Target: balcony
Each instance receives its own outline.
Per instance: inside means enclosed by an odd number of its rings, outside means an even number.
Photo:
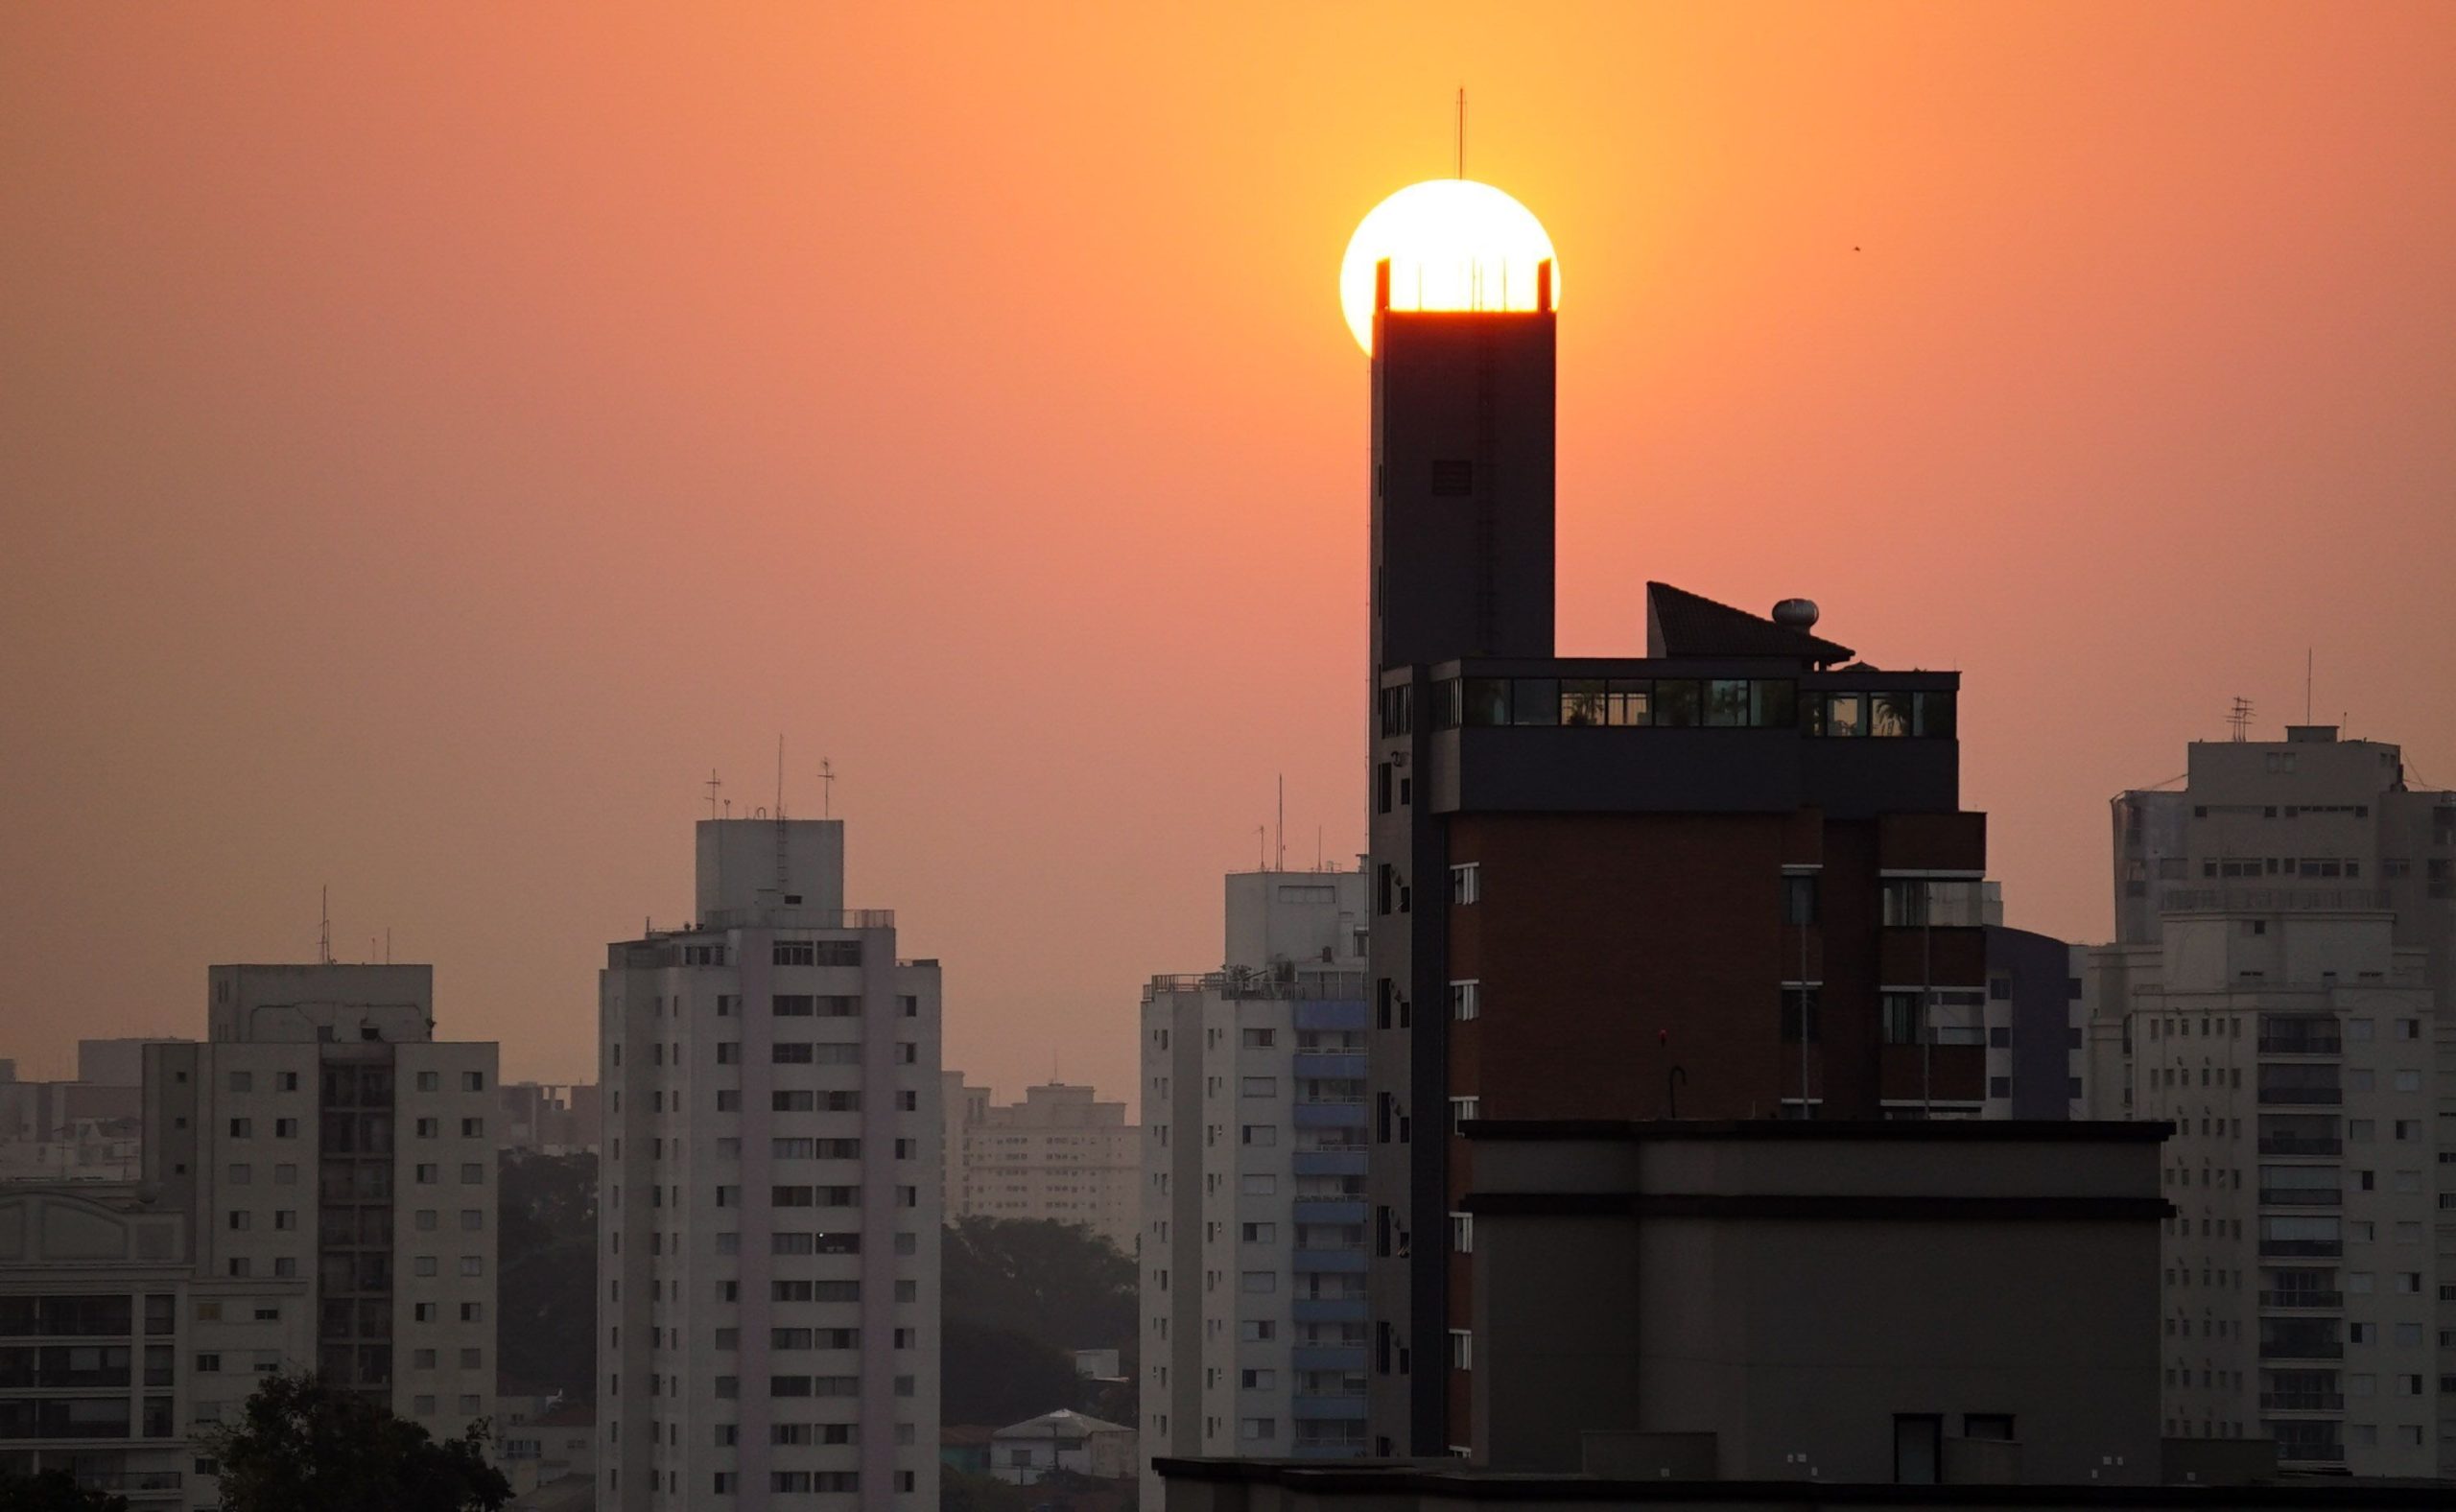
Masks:
[[[2259,1399],[2261,1411],[2342,1411],[2346,1408],[2343,1395],[2322,1392],[2262,1393]]]
[[[2258,1053],[2265,1055],[2337,1055],[2341,1053],[2341,1040],[2334,1036],[2264,1036],[2257,1041]]]
[[[1366,1399],[1362,1394],[1334,1396],[1296,1394],[1291,1398],[1292,1415],[1300,1420],[1363,1420],[1366,1415]]]
[[[1296,1103],[1291,1109],[1293,1125],[1299,1128],[1350,1127],[1362,1128],[1366,1122],[1365,1105],[1361,1101],[1353,1103]]]
[[[2342,1342],[2322,1340],[2302,1340],[2287,1342],[2263,1340],[2259,1345],[2258,1358],[2265,1359],[2342,1359],[2345,1354]]]
[[[2264,1257],[2330,1258],[2342,1256],[2342,1241],[2337,1240],[2300,1240],[2265,1239],[2259,1241],[2258,1254]]]
[[[2278,1135],[2262,1137],[2258,1144],[2258,1153],[2263,1156],[2339,1156],[2342,1152],[2342,1140],[2335,1138],[2317,1138]]]
[[[1299,1273],[1362,1273],[1366,1267],[1366,1252],[1360,1243],[1351,1248],[1341,1249],[1298,1249],[1292,1252],[1292,1268]]]
[[[1291,1350],[1291,1365],[1296,1371],[1330,1370],[1361,1372],[1367,1368],[1367,1351],[1364,1345],[1310,1345],[1298,1344]]]
[[[2264,1105],[2336,1105],[2342,1103],[2342,1093],[2339,1087],[2278,1087],[2264,1086],[2258,1089],[2257,1101]]]
[[[1368,1149],[1362,1146],[1353,1148],[1329,1150],[1294,1150],[1290,1155],[1292,1172],[1297,1175],[1344,1175],[1362,1176],[1367,1173]]]
[[[1292,1446],[1293,1457],[1304,1459],[1350,1459],[1365,1457],[1367,1444],[1361,1436],[1353,1438],[1313,1440],[1298,1438]]]
[[[2264,1206],[2334,1207],[2342,1205],[2342,1193],[2336,1188],[2264,1188],[2258,1191],[2258,1202]]]
[[[1368,1203],[1360,1199],[1298,1197],[1291,1205],[1291,1220],[1300,1225],[1322,1224],[1339,1224],[1361,1225],[1369,1220]]]
[[[1293,1075],[1299,1079],[1334,1079],[1350,1080],[1362,1079],[1367,1075],[1366,1055],[1360,1051],[1300,1051],[1292,1057]]]
[[[1291,1302],[1291,1317],[1296,1322],[1345,1322],[1361,1323],[1368,1320],[1368,1300],[1361,1295],[1348,1298],[1298,1298]]]
[[[2258,1292],[2258,1304],[2261,1309],[2336,1311],[2343,1308],[2343,1293],[2339,1291],[2264,1291]]]
[[[2164,888],[2160,900],[2161,913],[2216,911],[2259,913],[2303,911],[2375,910],[2393,908],[2389,889],[2354,887],[2217,887]]]

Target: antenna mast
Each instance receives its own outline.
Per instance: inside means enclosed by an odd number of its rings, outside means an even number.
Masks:
[[[1285,852],[1285,782],[1284,773],[1278,775],[1277,805],[1274,835],[1275,861],[1274,869],[1282,871],[1286,870]]]
[[[1456,177],[1463,179],[1464,135],[1464,127],[1466,111],[1466,94],[1462,85],[1457,92],[1456,108]]]
[[[329,884],[320,886],[319,964],[329,965],[333,963],[330,935],[329,900]]]
[[[835,777],[830,760],[823,757],[820,768],[823,789],[823,817],[832,817],[832,788]]]
[[[2307,726],[2313,720],[2312,703],[2313,670],[2315,651],[2314,648],[2306,647],[2306,700],[2305,721]]]
[[[2227,721],[2232,730],[2232,742],[2242,743],[2247,740],[2248,728],[2253,716],[2253,705],[2251,700],[2238,696],[2232,701],[2232,706]]]

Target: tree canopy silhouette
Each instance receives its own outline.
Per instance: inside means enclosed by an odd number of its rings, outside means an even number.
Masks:
[[[479,1419],[460,1437],[437,1442],[420,1424],[402,1419],[366,1394],[332,1386],[311,1374],[269,1376],[247,1402],[240,1421],[200,1434],[200,1446],[218,1460],[223,1512],[324,1512],[337,1507],[361,1512],[496,1512],[511,1496],[509,1483],[484,1456],[488,1424]]]

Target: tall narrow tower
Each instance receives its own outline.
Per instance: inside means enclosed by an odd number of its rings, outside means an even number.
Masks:
[[[1414,1142],[1397,1128],[1419,1109],[1447,1107],[1447,1040],[1438,1032],[1413,1033],[1416,983],[1446,980],[1446,910],[1409,907],[1415,886],[1447,878],[1447,832],[1410,818],[1434,721],[1418,716],[1435,666],[1468,656],[1544,660],[1553,655],[1555,602],[1555,265],[1540,226],[1517,202],[1489,186],[1450,179],[1413,186],[1375,212],[1403,222],[1371,268],[1371,350],[1370,829],[1374,894],[1368,962],[1377,996],[1370,1052],[1371,1183],[1386,1214],[1444,1212],[1449,1177],[1438,1129]],[[1385,1221],[1373,1239],[1369,1288],[1379,1377],[1373,1433],[1395,1449],[1450,1442],[1440,1373],[1406,1369],[1413,1351],[1446,1335],[1446,1251],[1437,1241],[1411,1245]],[[1369,218],[1357,242],[1377,234]]]

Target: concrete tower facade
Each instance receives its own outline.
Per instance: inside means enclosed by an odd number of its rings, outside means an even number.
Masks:
[[[1261,871],[1226,878],[1227,962],[1218,972],[1151,979],[1141,1009],[1144,1132],[1140,1267],[1144,1507],[1156,1509],[1162,1489],[1149,1460],[1170,1455],[1341,1458],[1364,1453],[1366,1410],[1364,978],[1364,873]]]
[[[937,1500],[940,1004],[937,962],[899,959],[892,913],[843,908],[841,820],[706,820],[697,826],[697,922],[611,946],[601,982],[601,1082],[604,1095],[601,1229],[599,1470],[602,1503],[630,1509],[760,1505],[926,1510]]]

